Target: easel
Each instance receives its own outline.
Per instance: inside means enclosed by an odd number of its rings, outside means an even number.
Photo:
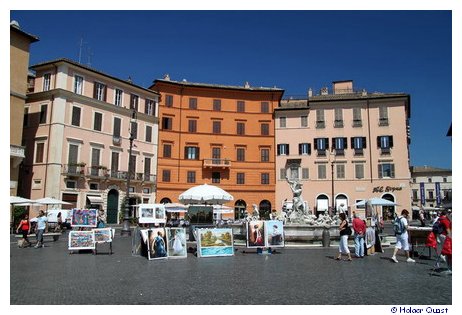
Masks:
[[[94,253],[95,255],[99,254],[97,252],[98,244],[109,243],[110,253],[108,254],[112,255],[113,254],[112,245],[113,239],[115,235],[115,229],[111,228],[111,231],[112,237],[110,242],[99,242],[101,243],[95,242],[95,246]]]

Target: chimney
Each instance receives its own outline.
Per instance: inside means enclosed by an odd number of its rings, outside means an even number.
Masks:
[[[321,89],[321,95],[328,95],[328,87],[324,87],[322,88]]]
[[[312,97],[313,95],[313,93],[312,88],[309,88],[308,91],[308,98]]]
[[[246,81],[244,85],[244,88],[249,89],[250,87],[250,85],[248,81]]]
[[[169,74],[164,74],[163,79],[169,81],[170,81],[170,79]]]
[[[361,91],[362,96],[367,96],[367,91],[364,89],[362,89],[362,93]]]

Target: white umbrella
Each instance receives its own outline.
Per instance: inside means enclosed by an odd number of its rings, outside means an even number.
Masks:
[[[182,193],[179,197],[179,201],[184,204],[222,204],[234,200],[233,196],[228,193],[222,189],[216,186],[204,184],[197,186],[193,187]]]
[[[28,203],[32,202],[32,200],[21,197],[15,196],[10,196],[10,204],[15,204]]]
[[[187,208],[185,205],[177,203],[166,203],[164,205],[166,212],[174,212],[172,213],[179,212],[187,212]]]
[[[214,213],[218,213],[227,214],[234,213],[234,209],[230,207],[222,205],[213,205],[213,211]]]
[[[33,202],[44,205],[46,205],[46,210],[48,210],[48,206],[51,205],[70,205],[71,203],[60,200],[50,197],[46,197],[44,198],[38,199]]]
[[[374,197],[367,200],[363,200],[354,204],[356,206],[365,206],[366,203],[370,203],[373,206],[396,206],[397,204],[391,201],[381,198]]]

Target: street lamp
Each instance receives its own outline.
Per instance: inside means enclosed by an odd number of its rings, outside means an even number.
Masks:
[[[129,148],[128,163],[128,167],[126,183],[126,194],[124,214],[123,221],[123,226],[121,231],[121,235],[131,235],[130,224],[130,211],[129,207],[130,191],[130,184],[132,165],[132,161],[131,157],[132,155],[133,141],[135,137],[135,132],[136,114],[136,110],[132,109],[131,117],[130,121],[129,138]]]

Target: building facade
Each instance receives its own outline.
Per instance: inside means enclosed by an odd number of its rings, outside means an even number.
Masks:
[[[30,45],[39,40],[36,36],[28,34],[20,29],[19,24],[15,21],[10,22],[10,195],[13,196],[17,195],[18,185],[19,168],[21,163],[25,157],[25,148],[22,139],[24,111],[26,99],[26,95],[28,88],[27,83],[29,63],[29,53]]]
[[[410,209],[411,203],[410,197],[409,142],[410,95],[398,93],[399,94],[368,93],[364,90],[359,92],[354,91],[352,81],[338,81],[333,83],[333,88],[331,92],[325,87],[315,96],[310,89],[306,98],[282,100],[281,106],[275,109],[276,147],[276,170],[277,174],[276,187],[276,206],[281,209],[285,200],[292,200],[292,193],[285,177],[299,180],[303,185],[303,199],[314,214],[327,213],[336,213],[341,209],[347,211],[350,217],[354,211],[363,216],[365,210],[353,205],[359,201],[373,197],[379,197],[393,201],[402,207]],[[385,219],[391,219],[396,207],[379,207],[379,214]]]
[[[252,87],[247,83],[243,86],[230,86],[173,81],[167,77],[161,80],[156,80],[150,89],[160,93],[159,114],[160,124],[159,137],[157,201],[161,203],[177,202],[180,194],[191,187],[205,183],[219,186],[234,196],[234,201],[225,205],[235,208],[235,218],[241,218],[252,209],[254,204],[258,206],[262,216],[268,216],[275,205],[275,158],[273,110],[279,105],[283,90],[276,88],[260,88]]]
[[[67,59],[60,59],[31,66],[35,72],[35,78],[31,84],[35,88],[28,94],[24,118],[24,139],[28,154],[23,164],[21,188],[31,199],[46,197],[54,197],[71,203],[63,208],[80,208],[89,207],[102,209],[107,212],[107,223],[118,223],[122,206],[127,193],[127,179],[130,175],[130,204],[155,201],[157,160],[158,118],[157,119],[158,96],[156,92],[137,86],[130,81],[122,80]],[[128,170],[129,148],[133,149],[130,157],[132,168]]]
[[[431,210],[435,208],[452,208],[452,170],[439,168],[428,166],[413,166],[411,169],[412,184],[411,182],[412,200],[412,207],[414,211],[418,211],[421,208]]]

